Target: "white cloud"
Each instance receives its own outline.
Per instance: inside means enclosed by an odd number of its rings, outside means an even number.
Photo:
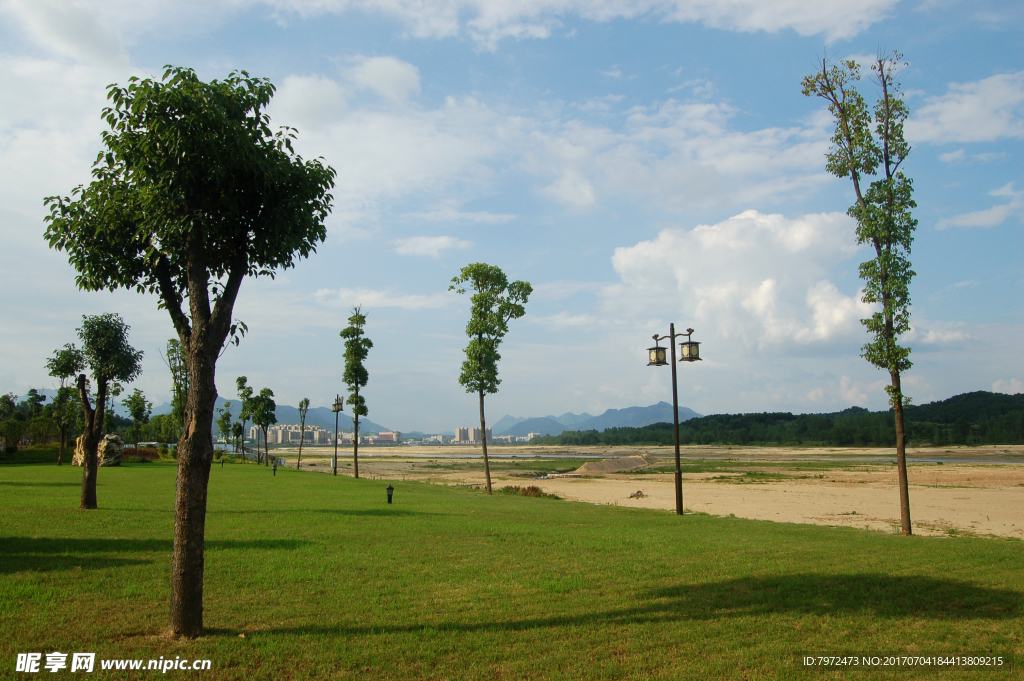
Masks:
[[[345,91],[337,81],[318,75],[305,76],[291,75],[286,77],[276,92],[270,108],[270,113],[274,121],[286,120],[302,133],[317,129],[337,120],[346,112],[347,104]]]
[[[405,214],[409,219],[431,222],[445,222],[449,223],[466,222],[481,224],[502,224],[513,220],[517,217],[512,214],[493,213],[486,211],[480,211],[466,212],[458,210],[458,203],[453,200],[447,200],[443,205],[431,210]]]
[[[0,8],[17,17],[29,37],[35,42],[56,55],[89,64],[123,66],[127,64],[127,58],[123,50],[117,33],[102,25],[97,10],[84,3],[55,0],[8,0]]]
[[[667,314],[715,334],[718,338],[750,348],[787,341],[793,347],[818,345],[862,334],[858,320],[870,314],[870,307],[859,301],[859,294],[845,296],[828,278],[832,269],[855,254],[854,227],[849,217],[839,213],[807,215],[791,219],[750,210],[714,225],[702,225],[690,230],[675,228],[662,230],[655,239],[615,250],[612,263],[622,282],[604,289],[604,305],[614,319],[659,318]]]
[[[424,37],[452,37],[466,31],[482,46],[493,49],[502,38],[547,38],[561,25],[560,18],[574,15],[587,20],[605,22],[617,19],[652,18],[667,22],[700,23],[716,28],[746,32],[792,30],[801,35],[823,35],[829,40],[850,38],[887,16],[897,0],[864,0],[854,3],[835,0],[778,0],[768,3],[757,0],[615,0],[535,0],[531,2],[516,0],[452,0],[436,3],[425,3],[420,0],[265,0],[280,12],[294,11],[305,15],[356,10],[374,11],[395,17],[407,25],[413,35]]]
[[[992,384],[992,388],[993,392],[1012,394],[1018,394],[1024,392],[1024,383],[1014,377],[1008,380],[999,379]]]
[[[347,308],[359,305],[369,308],[399,308],[408,310],[431,309],[442,308],[452,304],[455,295],[446,293],[424,294],[397,294],[387,291],[367,289],[338,288],[340,289],[320,289],[314,295],[317,301],[326,306]]]
[[[420,236],[394,240],[395,252],[400,255],[425,256],[438,258],[443,250],[458,249],[464,250],[472,248],[473,243],[448,236],[429,237]]]
[[[949,227],[984,228],[998,226],[1014,215],[1024,219],[1024,191],[1014,191],[1012,182],[991,192],[992,196],[1012,198],[1009,202],[1004,204],[999,204],[990,208],[958,215],[951,218],[941,220],[937,225],[938,229],[942,230]]]
[[[908,139],[914,142],[977,142],[992,141],[1002,138],[1024,138],[1024,71],[1010,74],[1000,74],[978,81],[967,83],[950,83],[948,92],[944,95],[926,98],[926,103],[906,125]]]
[[[356,65],[346,71],[347,78],[356,86],[370,89],[382,96],[396,103],[401,103],[411,95],[420,92],[420,81],[418,68],[409,63],[390,56],[369,58],[360,56],[355,58]]]
[[[959,149],[952,152],[944,153],[939,155],[940,161],[947,163],[957,163],[963,161],[966,155],[964,149]]]

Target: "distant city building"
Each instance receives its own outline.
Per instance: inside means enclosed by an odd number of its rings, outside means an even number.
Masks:
[[[402,440],[401,433],[396,431],[392,431],[390,432],[387,431],[378,433],[377,438],[379,440],[385,442],[389,441],[395,443],[400,443]]]
[[[474,426],[475,427],[461,428],[457,428],[457,442],[465,444],[480,443],[481,441],[479,428]],[[487,438],[489,442],[492,440],[492,429],[487,427]]]
[[[534,438],[540,437],[543,435],[540,433],[536,432],[532,432],[527,434],[526,439],[525,441],[528,442]]]
[[[305,434],[303,439],[301,425],[289,425],[281,424],[268,427],[266,440],[271,444],[297,444],[302,440],[309,445],[327,444],[332,440],[330,432],[317,426],[311,425],[305,425]],[[257,426],[251,426],[249,433],[249,438],[259,442],[263,442],[263,434],[261,428]]]

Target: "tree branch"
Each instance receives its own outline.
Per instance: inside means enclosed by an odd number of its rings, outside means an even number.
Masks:
[[[171,278],[169,263],[165,255],[160,254],[155,265],[154,269],[159,287],[161,298],[172,320],[174,326],[181,340],[187,340],[191,335],[191,326],[188,319],[181,309],[181,300]]]

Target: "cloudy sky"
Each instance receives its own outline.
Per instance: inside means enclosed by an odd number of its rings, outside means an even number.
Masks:
[[[116,311],[132,326],[131,341],[147,354],[139,386],[158,404],[169,397],[170,378],[158,355],[173,328],[154,298],[133,293],[80,293],[65,256],[46,248],[43,199],[85,182],[99,146],[106,86],[133,76],[159,76],[165,64],[190,66],[207,80],[241,69],[272,79],[278,89],[270,111],[274,123],[297,127],[301,154],[322,157],[338,171],[327,240],[313,257],[276,277],[244,282],[235,312],[251,331],[217,366],[220,391],[230,398],[236,375],[274,390],[280,403],[326,405],[341,391],[342,329],[353,305],[363,305],[372,341],[367,396],[371,420],[401,430],[445,431],[475,421],[476,403],[457,383],[469,301],[446,288],[464,264],[486,261],[535,286],[526,317],[513,323],[502,352],[500,393],[487,399],[489,418],[589,412],[671,400],[669,371],[645,367],[651,334],[692,326],[706,360],[680,367],[680,403],[702,413],[778,410],[833,411],[854,405],[883,409],[885,376],[859,357],[864,335],[856,265],[869,254],[855,245],[850,183],[824,173],[831,123],[822,103],[801,96],[800,81],[822,55],[868,60],[880,50],[900,49],[909,64],[900,75],[912,114],[906,130],[914,149],[905,168],[915,181],[919,226],[913,253],[913,367],[905,389],[919,404],[972,390],[1023,391],[1024,171],[1024,5],[1018,2],[938,0],[529,0],[0,0],[0,392],[52,386],[43,364],[54,349],[73,341],[82,315]],[[865,78],[862,92],[873,100],[875,87]]]

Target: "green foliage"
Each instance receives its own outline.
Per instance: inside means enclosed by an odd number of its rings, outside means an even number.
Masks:
[[[83,316],[82,326],[77,330],[83,345],[83,356],[97,383],[104,386],[110,382],[130,382],[141,374],[142,351],[136,351],[128,342],[129,327],[117,313],[108,313],[103,315]]]
[[[11,418],[0,423],[0,435],[4,442],[5,451],[14,451],[24,435],[28,424],[24,421]]]
[[[30,420],[27,426],[27,431],[29,436],[34,444],[48,444],[53,434],[56,429],[56,425],[52,418],[44,415],[38,415]]]
[[[352,416],[367,416],[368,412],[364,396],[360,394],[360,389],[368,384],[368,372],[364,366],[364,362],[373,344],[371,340],[365,337],[363,328],[366,322],[366,318],[360,307],[356,307],[348,320],[350,324],[338,334],[345,339],[345,368],[343,376],[344,381],[349,388],[348,403]]]
[[[17,396],[12,393],[0,395],[0,420],[5,420],[11,418],[15,412],[17,407]]]
[[[189,389],[190,379],[187,359],[187,355],[178,339],[168,339],[162,358],[172,377],[172,388],[171,415],[179,428],[183,427],[185,410]]]
[[[250,411],[251,419],[253,423],[263,429],[265,434],[268,427],[277,423],[275,411],[277,406],[273,398],[274,394],[272,390],[268,388],[263,388],[258,395],[251,397],[248,402]]]
[[[168,67],[160,81],[130,77],[128,87],[111,85],[107,91],[111,105],[102,112],[110,130],[102,133],[104,147],[93,166],[93,182],[75,189],[70,197],[48,197],[47,238],[51,247],[66,251],[78,274],[77,285],[86,290],[129,288],[159,294],[180,328],[180,306],[185,297],[199,295],[189,288],[189,262],[200,266],[203,281],[216,298],[228,287],[223,278],[273,274],[275,269],[293,267],[296,255],[307,258],[326,235],[323,221],[330,210],[334,171],[317,160],[305,161],[292,150],[293,131],[287,128],[273,132],[265,110],[276,88],[266,79],[252,78],[245,72],[233,72],[223,81],[202,82],[190,68]],[[230,313],[222,322],[227,336]]]
[[[870,114],[866,103],[854,85],[860,80],[860,66],[851,59],[830,65],[824,58],[819,72],[803,79],[803,94],[826,100],[836,125],[827,159],[827,170],[835,176],[851,178],[857,200],[847,213],[857,221],[857,242],[873,247],[874,257],[860,265],[859,273],[865,284],[862,302],[882,306],[870,318],[862,320],[872,339],[862,347],[862,356],[875,366],[893,374],[893,382],[887,389],[892,405],[909,404],[900,387],[899,375],[911,368],[910,348],[899,345],[899,337],[910,329],[910,283],[914,275],[909,258],[917,221],[910,212],[917,205],[913,199],[913,181],[899,169],[910,152],[903,130],[909,111],[895,77],[901,65],[902,55],[895,52],[885,57],[879,56],[871,68],[881,94]],[[873,178],[865,191],[861,182]]]
[[[759,414],[713,415],[688,420],[680,424],[680,442],[684,444],[707,445],[812,445],[878,447],[893,447],[896,435],[891,411],[871,412],[857,406],[840,412],[828,414],[763,413]],[[907,407],[905,412],[908,441],[920,445],[1024,444],[1024,395],[1006,395],[975,391],[939,402]],[[561,445],[632,445],[649,444],[670,445],[673,441],[672,423],[658,423],[639,428],[610,428],[604,431],[567,431],[558,436],[535,438],[534,443]]]
[[[231,409],[231,402],[225,402],[222,408],[218,410],[219,416],[216,422],[222,438],[226,442],[230,441],[231,435],[232,420]]]
[[[140,389],[136,388],[131,395],[122,400],[122,405],[128,410],[132,420],[139,424],[143,424],[148,423],[151,415],[153,406],[152,402],[148,401]]]
[[[251,415],[251,407],[249,402],[253,395],[253,388],[247,385],[247,377],[241,376],[236,378],[237,393],[241,403],[241,409],[239,417],[244,422],[250,419]]]
[[[470,393],[495,394],[501,381],[498,377],[497,364],[501,357],[498,348],[508,330],[508,321],[525,316],[525,306],[532,291],[531,285],[524,281],[508,282],[507,277],[500,268],[482,263],[474,263],[462,268],[458,276],[452,279],[449,289],[463,294],[472,289],[470,319],[465,330],[470,341],[464,352],[466,356],[459,379],[460,384]]]

